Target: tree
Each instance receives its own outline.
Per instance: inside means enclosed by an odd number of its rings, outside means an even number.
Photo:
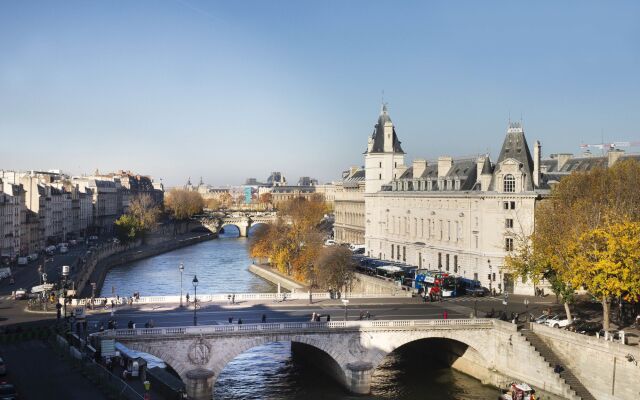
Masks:
[[[213,198],[209,198],[205,200],[205,205],[207,209],[214,210],[218,210],[221,208],[222,204],[220,200]]]
[[[116,235],[122,243],[126,243],[134,241],[140,236],[141,230],[137,219],[133,215],[129,214],[124,214],[115,221],[114,226]]]
[[[154,228],[157,222],[160,211],[159,207],[155,203],[149,194],[142,194],[135,197],[130,201],[128,213],[136,219],[139,227],[142,231],[147,232]]]
[[[201,213],[204,207],[204,201],[199,192],[173,188],[165,197],[165,207],[171,214],[174,219],[179,220],[185,220],[197,214]]]
[[[630,252],[629,244],[632,240],[623,234],[620,228],[635,229],[632,224],[640,222],[640,162],[633,160],[623,160],[606,169],[599,168],[584,172],[576,172],[562,179],[551,191],[549,198],[541,201],[536,210],[535,231],[529,238],[532,248],[522,247],[507,263],[511,269],[521,274],[529,273],[535,276],[546,270],[543,275],[549,277],[554,291],[562,296],[566,311],[573,297],[574,289],[583,286],[602,302],[604,326],[608,328],[610,303],[612,296],[622,295],[620,281],[628,281],[634,268],[629,259],[621,256],[625,251]],[[635,289],[627,284],[624,289],[635,294]],[[622,253],[618,251],[611,253],[609,249],[618,249],[627,248]]]
[[[272,202],[272,198],[273,198],[272,194],[267,192],[268,193],[262,193],[259,198],[259,202],[263,204],[271,204]]]
[[[326,205],[323,200],[298,198],[284,203],[281,212],[277,221],[265,227],[259,229],[254,233],[250,243],[250,256],[266,259],[277,269],[281,272],[291,276],[297,280],[313,283],[314,278],[314,265],[322,248],[324,233],[318,228],[326,210]]]
[[[232,196],[230,193],[226,192],[220,195],[220,200],[223,206],[228,208],[230,205],[232,201]]]
[[[337,246],[330,246],[322,249],[316,262],[314,270],[317,278],[317,282],[320,286],[330,290],[345,291],[353,280],[355,275],[355,264],[353,260],[351,251],[345,247]]]
[[[569,250],[571,254],[571,268],[574,272],[571,279],[574,286],[584,286],[591,294],[600,299],[624,298],[636,300],[640,295],[640,222],[626,222],[609,224],[602,228],[597,228],[586,232],[581,235],[578,241],[572,244]],[[603,328],[607,331],[610,327],[610,320],[609,315],[610,301],[603,301]]]

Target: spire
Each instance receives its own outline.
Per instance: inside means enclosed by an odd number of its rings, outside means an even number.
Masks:
[[[368,148],[367,153],[398,153],[405,154],[398,139],[393,123],[388,113],[387,104],[383,102],[378,120],[370,140],[372,143]],[[387,143],[388,139],[391,143]]]

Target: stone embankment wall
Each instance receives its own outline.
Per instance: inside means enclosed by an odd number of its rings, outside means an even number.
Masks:
[[[299,283],[290,278],[271,269],[269,266],[253,264],[249,266],[249,271],[274,284],[280,284],[281,288],[294,292],[306,291],[309,289],[304,285]]]
[[[636,346],[631,346],[575,333],[538,324],[531,324],[533,330],[556,354],[560,359],[576,376],[595,398],[602,400],[628,400],[640,398],[640,349]]]
[[[181,238],[167,237],[162,241],[158,240],[154,240],[155,244],[144,244],[136,243],[125,246],[111,244],[98,249],[87,262],[82,272],[76,282],[77,292],[83,297],[90,297],[92,293],[91,281],[96,283],[96,296],[100,291],[104,280],[109,269],[119,265],[136,261],[208,240],[215,238],[215,235],[210,233],[202,233],[195,236],[185,237]]]
[[[391,280],[383,279],[366,275],[357,272],[351,287],[350,292],[354,294],[375,294],[398,295],[407,293],[397,283]]]

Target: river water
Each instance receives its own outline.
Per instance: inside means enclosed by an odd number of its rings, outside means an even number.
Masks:
[[[307,400],[332,399],[340,400],[371,399],[482,400],[498,398],[498,390],[481,385],[479,381],[446,367],[442,368],[420,356],[401,349],[390,354],[373,375],[371,396],[354,396],[345,391],[338,383],[306,364],[302,364],[292,357],[290,342],[276,342],[252,349],[242,354],[228,364],[218,378],[214,390],[214,398],[218,400],[253,399],[259,400],[302,399]],[[199,279],[198,293],[261,292],[276,292],[276,287],[249,272],[247,268],[250,263],[247,250],[247,238],[237,238],[237,233],[231,227],[218,239],[201,243],[109,270],[100,296],[109,296],[113,292],[122,296],[128,296],[137,291],[142,295],[159,295],[180,294],[180,274],[178,267],[180,263],[184,264],[183,283],[185,292],[192,292],[191,281],[195,273]]]

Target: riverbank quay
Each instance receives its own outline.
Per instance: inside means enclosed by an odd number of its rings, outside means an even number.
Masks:
[[[107,273],[111,268],[124,264],[140,260],[209,240],[216,238],[216,235],[212,233],[193,232],[169,238],[163,241],[158,241],[154,244],[149,244],[139,245],[119,252],[103,253],[102,257],[96,259],[93,264],[91,269],[85,274],[82,286],[78,285],[78,297],[91,298],[100,293]],[[90,283],[95,283],[95,290],[91,284]]]
[[[348,296],[368,295],[384,297],[411,297],[412,293],[411,288],[398,285],[397,283],[389,279],[378,278],[359,273],[355,273],[355,278],[347,295]],[[297,281],[286,275],[278,271],[266,264],[258,264],[254,263],[249,266],[249,271],[272,283],[292,292],[309,291],[308,285]]]

